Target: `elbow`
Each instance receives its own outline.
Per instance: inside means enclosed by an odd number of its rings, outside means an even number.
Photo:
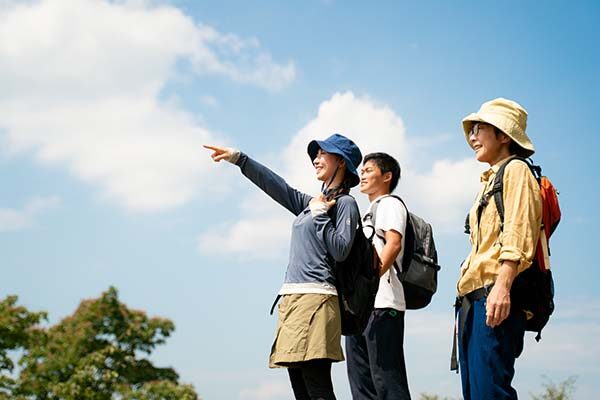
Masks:
[[[342,262],[346,260],[349,256],[351,251],[351,244],[345,244],[338,249],[338,251],[334,252],[336,254],[331,254],[336,262]]]
[[[336,254],[332,254],[333,257],[336,262],[341,262],[345,261],[348,257],[350,253],[350,249],[347,250],[349,251],[346,251],[340,252]]]

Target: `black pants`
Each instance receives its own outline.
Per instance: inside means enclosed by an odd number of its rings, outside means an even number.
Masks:
[[[358,400],[410,400],[403,348],[404,326],[404,312],[397,311],[392,309],[375,309],[371,315],[367,327],[362,335],[346,337],[347,370],[353,399]]]
[[[296,363],[292,366],[287,368],[295,398],[298,400],[335,400],[331,378],[331,370],[332,360],[320,359]]]

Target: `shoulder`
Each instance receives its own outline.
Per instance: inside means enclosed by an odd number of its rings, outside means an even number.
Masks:
[[[387,207],[403,207],[403,206],[400,200],[396,197],[392,195],[391,195],[384,197],[379,200],[380,205],[384,205]]]
[[[509,161],[504,170],[504,175],[503,179],[505,183],[508,182],[514,182],[519,181],[530,182],[532,183],[537,182],[533,174],[530,169],[529,165],[525,161],[518,159]]]
[[[336,204],[343,205],[356,205],[357,203],[354,197],[350,195],[342,195],[336,199]]]
[[[392,221],[402,221],[406,219],[407,213],[406,209],[403,203],[397,198],[390,196],[382,199],[380,201],[376,211],[377,216],[376,217],[378,222],[377,225],[379,225],[379,221],[389,220]]]
[[[379,200],[378,212],[394,212],[405,213],[406,209],[405,209],[404,205],[399,198],[392,196],[388,196]]]
[[[354,197],[350,195],[342,195],[336,199],[336,203],[338,211],[339,212],[352,212],[359,213],[358,206],[356,201]]]
[[[508,160],[506,165],[504,174],[519,175],[531,174],[528,164],[524,161],[519,159]]]

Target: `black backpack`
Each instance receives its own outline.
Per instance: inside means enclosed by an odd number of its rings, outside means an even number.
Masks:
[[[482,197],[477,211],[479,219],[483,210],[488,203],[490,196],[494,198],[500,219],[502,230],[504,223],[503,178],[505,169],[511,161],[516,160],[525,162],[540,185],[543,211],[542,227],[545,237],[540,237],[537,245],[536,254],[530,267],[517,275],[511,288],[511,300],[513,308],[529,311],[534,315],[526,321],[526,330],[536,332],[536,341],[541,340],[541,332],[547,323],[555,308],[554,299],[554,282],[551,271],[544,258],[549,256],[549,251],[544,255],[544,246],[547,251],[549,237],[554,231],[560,220],[560,212],[556,190],[547,178],[541,174],[541,168],[528,160],[520,157],[514,157],[501,165],[494,179],[492,189]],[[465,233],[470,233],[468,214],[465,225]]]
[[[374,306],[375,299],[379,284],[379,258],[372,241],[374,233],[367,238],[364,233],[360,219],[349,255],[344,261],[336,262],[336,286],[341,313],[342,327],[342,334],[347,336],[363,334]]]
[[[410,212],[401,198],[395,195],[390,195],[381,198],[374,204],[369,214],[365,215],[365,219],[370,218],[373,226],[375,226],[376,213],[379,202],[386,197],[393,197],[399,200],[407,211],[407,220],[404,243],[405,247],[401,271],[394,261],[394,268],[403,286],[406,305],[406,309],[420,309],[426,307],[430,302],[437,289],[437,274],[440,269],[431,225],[418,216]]]

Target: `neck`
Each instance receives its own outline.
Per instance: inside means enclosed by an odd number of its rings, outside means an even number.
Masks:
[[[325,190],[333,189],[339,187],[343,182],[345,174],[343,173],[345,172],[340,169],[336,169],[334,173],[335,175],[331,181],[332,177],[329,177],[323,181],[325,186]]]
[[[506,159],[512,155],[509,153],[504,154],[506,155],[498,156],[495,160],[488,163],[489,165],[490,163],[490,168],[493,167],[502,161]]]
[[[391,193],[387,190],[382,188],[372,193],[368,194],[368,198],[370,202],[372,202],[378,198],[384,195],[390,194]]]
[[[503,151],[500,153],[498,155],[494,160],[489,162],[490,167],[492,167],[496,165],[503,160],[511,156],[507,148],[506,151]]]

